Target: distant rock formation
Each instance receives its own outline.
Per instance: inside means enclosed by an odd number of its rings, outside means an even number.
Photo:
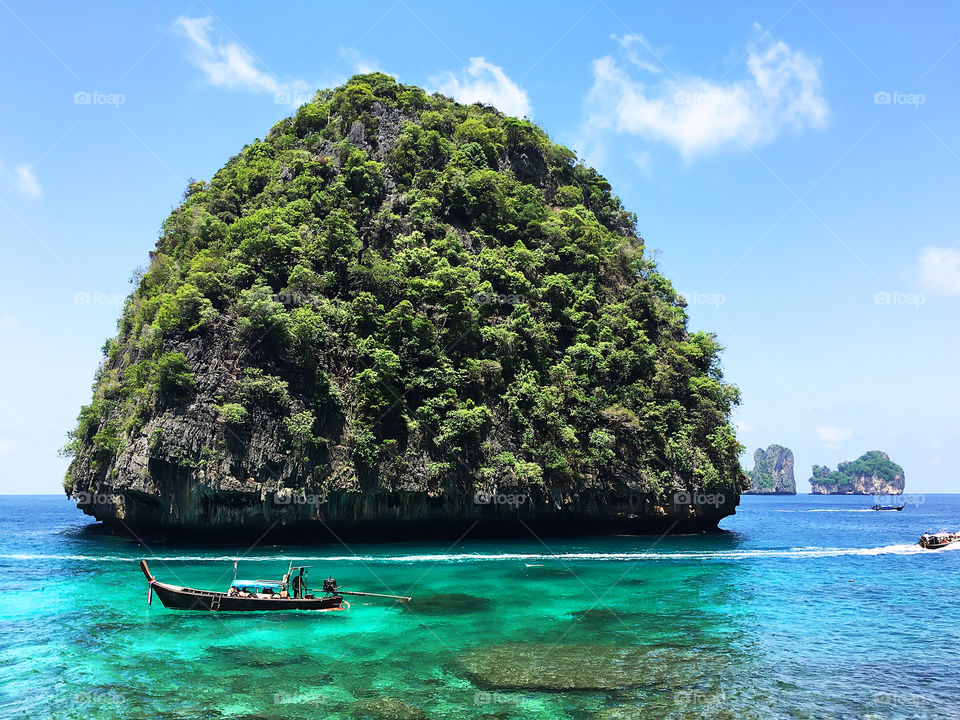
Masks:
[[[827,466],[813,465],[810,481],[812,494],[886,495],[897,495],[903,493],[905,485],[905,475],[902,467],[891,461],[888,455],[881,451],[876,450],[867,452],[855,461],[840,463],[834,472]]]
[[[750,489],[744,494],[763,494],[796,495],[796,486],[794,474],[794,459],[792,451],[788,448],[774,443],[765,450],[757,449],[754,455],[754,469],[749,473],[750,481]]]

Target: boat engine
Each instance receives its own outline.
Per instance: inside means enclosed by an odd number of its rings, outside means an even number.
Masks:
[[[338,589],[337,584],[335,579],[331,578],[328,578],[323,581],[322,591],[327,594],[336,594]]]

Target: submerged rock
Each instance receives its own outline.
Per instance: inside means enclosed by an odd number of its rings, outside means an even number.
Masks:
[[[605,709],[596,716],[598,720],[661,720],[669,715],[663,714],[663,708],[658,707],[656,708],[645,705],[620,705]]]
[[[611,628],[615,630],[625,629],[623,625],[637,624],[650,616],[634,612],[624,612],[605,607],[598,607],[573,612],[570,614],[573,621],[585,627],[593,629],[600,629]]]
[[[470,679],[481,687],[493,689],[534,690],[559,692],[584,690],[611,691],[676,681],[687,676],[694,669],[693,657],[673,649],[594,645],[505,644],[480,648],[464,654],[461,659]]]
[[[352,705],[349,713],[354,720],[424,720],[426,716],[423,710],[393,698],[378,698],[374,699],[362,700]]]

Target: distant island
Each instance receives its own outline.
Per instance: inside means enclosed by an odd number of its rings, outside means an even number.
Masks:
[[[792,451],[788,448],[777,444],[772,444],[766,450],[757,449],[754,454],[754,468],[749,474],[750,486],[745,494],[763,494],[796,495],[796,485],[794,475],[794,459]]]
[[[874,450],[864,454],[854,461],[840,463],[835,471],[826,466],[813,465],[810,481],[812,494],[892,495],[902,494],[905,486],[905,475],[902,467],[890,460],[889,456],[882,451]]]

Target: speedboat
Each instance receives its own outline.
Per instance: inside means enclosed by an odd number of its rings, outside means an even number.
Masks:
[[[918,544],[925,549],[933,550],[942,548],[953,543],[960,541],[960,533],[956,533],[942,530],[935,533],[925,533],[919,539]]]

